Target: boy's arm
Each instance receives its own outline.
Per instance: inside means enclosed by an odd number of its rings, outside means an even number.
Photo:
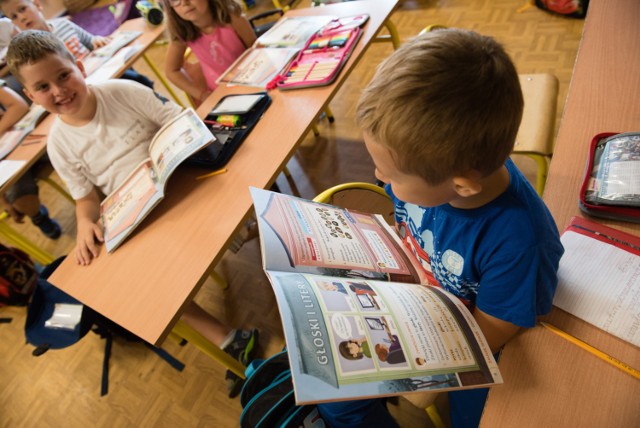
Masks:
[[[100,198],[94,186],[88,195],[76,201],[77,236],[76,239],[77,245],[75,251],[76,262],[81,265],[89,265],[92,259],[98,256],[99,250],[95,241],[103,242],[103,233],[101,225],[99,224],[100,212]]]
[[[519,331],[520,327],[507,321],[501,320],[475,308],[473,312],[474,317],[488,343],[492,353],[496,353],[498,351]]]
[[[0,104],[4,107],[5,111],[0,120],[0,134],[1,134],[8,130],[26,114],[29,108],[26,102],[16,93],[8,87],[0,87]]]
[[[205,92],[209,92],[205,82],[197,82],[194,77],[189,75],[185,68],[185,59],[184,57],[187,47],[184,43],[178,40],[172,40],[168,47],[165,59],[165,71],[167,78],[179,88],[191,96],[194,100],[198,101],[202,99]],[[198,63],[197,67],[201,67]]]

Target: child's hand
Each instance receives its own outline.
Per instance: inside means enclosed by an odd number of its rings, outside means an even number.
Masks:
[[[96,240],[99,242],[103,242],[103,231],[100,223],[94,223],[87,221],[79,222],[77,230],[77,245],[75,251],[76,262],[81,265],[89,265],[92,259],[98,256],[99,252],[99,248],[96,244]]]
[[[92,40],[93,45],[94,49],[97,49],[102,47],[106,45],[111,41],[111,37],[94,36]]]

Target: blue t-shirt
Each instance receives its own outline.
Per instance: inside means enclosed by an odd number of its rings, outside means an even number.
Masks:
[[[388,185],[387,190],[395,202],[395,215],[400,234],[411,247],[427,271],[431,270],[434,277],[443,288],[468,302],[489,315],[522,327],[534,327],[537,316],[549,313],[558,280],[557,273],[560,258],[564,250],[560,242],[558,231],[553,219],[547,208],[528,182],[509,159],[506,166],[510,176],[510,183],[506,191],[484,206],[473,209],[458,209],[447,204],[430,208],[425,208],[398,200]]]

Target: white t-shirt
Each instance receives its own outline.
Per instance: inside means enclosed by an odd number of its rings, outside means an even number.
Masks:
[[[14,26],[12,22],[7,17],[2,17],[0,20],[0,49],[5,48],[9,45],[12,38],[12,35],[14,30]]]
[[[97,109],[94,118],[86,125],[77,127],[66,124],[56,117],[47,141],[47,149],[50,160],[58,174],[65,182],[73,198],[77,200],[87,196],[94,186],[108,196],[132,171],[141,161],[148,157],[148,146],[154,135],[162,126],[181,112],[181,107],[161,97],[148,88],[137,83],[124,80],[110,80],[105,82],[90,86],[97,98]]]

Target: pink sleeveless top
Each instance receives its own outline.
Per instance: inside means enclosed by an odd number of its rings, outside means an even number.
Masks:
[[[186,43],[199,60],[208,87],[212,90],[217,87],[216,81],[221,74],[245,51],[244,45],[232,26],[217,27],[211,34],[202,34],[199,38],[194,41]]]

